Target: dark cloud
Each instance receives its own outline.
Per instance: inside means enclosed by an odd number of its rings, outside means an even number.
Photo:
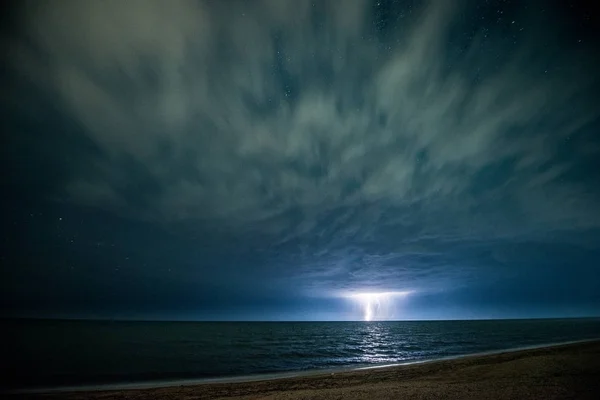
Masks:
[[[476,2],[300,1],[148,1],[26,2],[15,11],[15,29],[5,40],[11,91],[2,97],[11,130],[3,163],[14,171],[4,182],[28,199],[34,194],[75,210],[92,209],[118,216],[117,224],[145,224],[144,232],[169,232],[133,234],[120,243],[129,251],[140,248],[177,270],[175,282],[165,283],[162,305],[193,297],[187,285],[205,287],[210,299],[219,291],[239,292],[248,287],[285,296],[285,292],[319,295],[355,290],[391,289],[435,293],[506,283],[506,288],[552,267],[551,282],[559,282],[573,264],[588,265],[598,254],[600,220],[598,178],[600,147],[597,139],[599,87],[593,28],[588,11],[556,8],[535,3]],[[131,280],[166,279],[157,263],[132,273]],[[107,279],[102,265],[114,264],[111,252],[98,265],[94,283]],[[597,273],[580,273],[580,277],[596,281],[587,290],[598,290]],[[90,263],[86,247],[74,264]],[[88,231],[89,240],[117,235]],[[121,284],[109,280],[99,294]],[[248,292],[238,298],[259,298]]]

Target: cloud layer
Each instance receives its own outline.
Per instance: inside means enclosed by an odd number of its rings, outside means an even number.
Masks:
[[[574,156],[564,163],[557,159],[561,148],[597,116],[586,94],[594,82],[574,44],[571,54],[541,50],[534,34],[527,36],[523,22],[504,19],[489,22],[469,38],[454,38],[457,21],[465,25],[460,8],[439,2],[398,11],[397,25],[386,32],[370,25],[378,6],[358,0],[347,4],[273,1],[225,5],[177,0],[168,6],[160,1],[106,2],[96,3],[64,2],[59,5],[37,5],[28,17],[30,38],[45,58],[43,77],[33,64],[31,74],[56,93],[65,111],[72,115],[101,152],[68,181],[67,192],[76,200],[96,204],[138,208],[137,200],[143,200],[145,211],[169,220],[185,218],[222,218],[237,222],[262,221],[296,207],[313,211],[380,202],[388,207],[451,206],[453,212],[494,206],[506,196],[516,207],[513,217],[527,216],[541,222],[558,223],[552,213],[558,207],[577,225],[598,224],[581,213],[597,200],[573,183],[560,183],[560,177],[570,172]],[[128,185],[141,179],[147,181],[148,193],[129,194]],[[549,66],[543,62],[557,56],[570,62],[555,61]]]
[[[391,278],[405,286],[420,286],[421,272],[441,284],[457,274],[449,265],[475,259],[471,264],[505,264],[503,247],[492,251],[487,243],[527,240],[557,241],[554,236],[600,228],[600,184],[587,171],[597,163],[600,148],[592,136],[598,120],[598,82],[588,40],[569,31],[568,22],[560,22],[559,11],[532,5],[519,9],[498,3],[434,1],[422,4],[351,0],[342,2],[289,0],[219,2],[138,0],[107,2],[31,3],[21,14],[21,38],[10,43],[11,61],[22,79],[54,99],[57,112],[75,121],[76,140],[64,145],[55,162],[71,155],[79,160],[75,168],[69,168],[53,195],[72,203],[88,205],[159,223],[214,230],[235,237],[254,238],[271,250],[293,245],[296,264],[311,264],[301,274],[308,286],[353,286],[357,281],[382,285]],[[67,143],[64,130],[51,128],[43,134]],[[476,275],[466,265],[460,272],[463,284]],[[32,110],[16,101],[17,114]]]

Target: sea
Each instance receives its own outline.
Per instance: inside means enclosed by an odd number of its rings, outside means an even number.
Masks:
[[[3,320],[2,330],[9,335],[3,340],[2,371],[3,389],[16,390],[42,388],[97,388],[171,384],[210,381],[240,380],[293,375],[328,370],[340,370],[416,362],[479,353],[598,338],[600,334],[600,319],[538,319],[532,320],[324,322],[145,322],[46,320]]]

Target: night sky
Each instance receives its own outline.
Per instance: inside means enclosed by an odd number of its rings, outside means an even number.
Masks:
[[[584,2],[508,1],[233,1],[64,1],[20,1],[2,12],[2,86],[0,297],[3,316],[218,320],[352,320],[364,317],[353,296],[360,293],[404,292],[389,298],[374,318],[415,319],[600,316],[600,73],[597,15]]]

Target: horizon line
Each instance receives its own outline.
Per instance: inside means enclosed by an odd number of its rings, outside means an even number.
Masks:
[[[26,316],[0,316],[0,320],[25,320],[48,321],[106,322],[153,322],[208,323],[361,323],[370,324],[384,322],[457,322],[480,321],[506,321],[529,320],[548,320],[571,319],[600,319],[600,315],[588,316],[568,316],[546,317],[519,317],[485,318],[472,318],[426,319],[387,319],[366,321],[361,319],[351,320],[278,320],[274,319],[256,320],[233,319],[225,320],[199,319],[157,319],[115,318],[107,318],[69,317],[48,317]]]

